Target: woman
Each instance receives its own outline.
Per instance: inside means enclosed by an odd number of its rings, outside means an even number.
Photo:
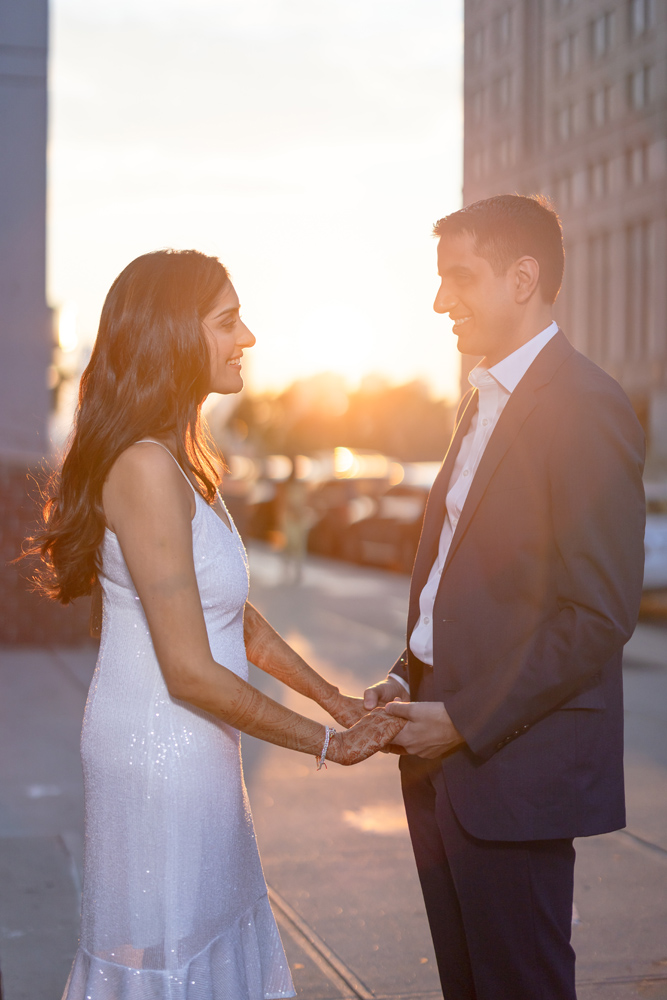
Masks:
[[[43,585],[52,597],[65,603],[89,592],[98,579],[105,597],[102,642],[83,722],[82,743],[86,804],[86,837],[81,941],[64,996],[68,1000],[261,1000],[295,994],[267,896],[242,775],[238,730],[282,746],[344,764],[359,762],[391,741],[404,722],[378,711],[364,717],[358,701],[342,695],[302,661],[247,601],[247,563],[243,545],[216,490],[216,470],[202,433],[199,409],[208,392],[235,393],[242,389],[241,354],[256,341],[240,318],[238,297],[221,262],[194,251],[164,251],[138,257],[117,277],[106,299],[92,356],[82,378],[74,432],[38,543],[45,565]],[[328,710],[348,731],[341,734],[286,709],[247,683],[247,658]]]

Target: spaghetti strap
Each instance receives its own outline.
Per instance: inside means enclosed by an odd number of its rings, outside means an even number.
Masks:
[[[171,451],[162,443],[154,439],[140,439],[134,443],[153,443],[157,445],[167,452],[173,460],[186,481],[193,491],[195,496],[199,495],[197,491]]]

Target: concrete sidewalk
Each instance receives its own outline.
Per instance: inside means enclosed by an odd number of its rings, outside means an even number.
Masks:
[[[310,758],[244,739],[246,775],[265,872],[299,997],[315,1000],[382,997],[397,1000],[434,1000],[441,996],[401,803],[395,757],[379,755],[357,768],[317,770]],[[0,958],[5,1000],[59,1000],[76,945],[82,848],[83,809],[78,744],[80,721],[96,653],[93,647],[81,650],[5,650],[0,652]],[[641,625],[626,651],[628,830],[578,842],[576,943],[581,1000],[629,1000],[633,998],[667,998],[667,630]],[[401,648],[401,615],[408,581],[402,577],[315,560],[307,564],[305,587],[284,587],[277,558],[258,549],[252,553],[253,599],[275,625],[324,672],[344,688],[354,692],[381,676]],[[323,721],[312,705],[287,692],[285,703]],[[276,684],[257,670],[254,679],[275,696]]]

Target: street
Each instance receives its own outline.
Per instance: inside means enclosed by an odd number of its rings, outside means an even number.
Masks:
[[[243,737],[245,771],[265,873],[299,997],[309,1000],[382,997],[398,1000],[435,1000],[441,995],[401,802],[395,757],[380,754],[358,767],[317,771],[311,758]],[[95,656],[93,645],[79,649],[5,649],[0,652],[0,957],[4,1000],[59,1000],[75,947],[83,844],[83,807],[78,745],[80,723]],[[633,998],[667,998],[667,630],[642,623],[625,651],[628,829],[577,842],[574,939],[578,956],[579,1000],[629,1000]],[[301,587],[286,583],[280,557],[257,543],[251,547],[251,600],[318,671],[352,694],[382,677],[403,648],[409,578],[310,557]],[[299,712],[328,722],[327,715],[252,667],[252,681]]]

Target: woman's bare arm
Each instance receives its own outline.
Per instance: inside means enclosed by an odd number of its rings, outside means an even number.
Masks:
[[[320,675],[283,639],[251,603],[247,602],[245,607],[244,630],[248,659],[257,666],[294,690],[319,704],[340,724],[349,727],[367,714],[362,699],[341,694],[338,688]]]
[[[104,487],[103,500],[108,526],[115,532],[146,616],[156,653],[170,695],[190,703],[253,736],[305,753],[320,754],[326,728],[273,701],[213,659],[208,640],[193,561],[191,520],[195,510],[194,496],[173,460],[156,445],[136,444],[123,453],[114,465]],[[334,737],[326,758],[346,764],[360,761],[391,741],[405,722],[376,711],[363,718],[352,730]]]

